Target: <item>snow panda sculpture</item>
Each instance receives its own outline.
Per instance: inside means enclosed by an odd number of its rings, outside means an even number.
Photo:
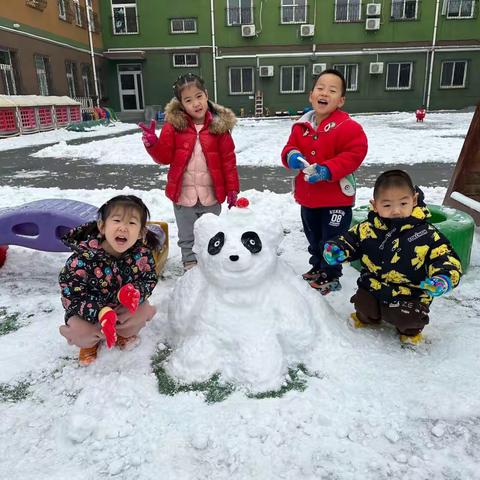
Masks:
[[[310,351],[317,335],[313,312],[305,297],[307,287],[276,253],[283,236],[283,231],[279,222],[257,217],[251,210],[235,208],[223,215],[205,214],[196,221],[194,228],[195,241],[194,248],[199,265],[187,272],[176,284],[168,309],[169,336],[168,343],[174,348],[166,366],[168,373],[183,384],[208,380],[214,373],[220,373],[222,381],[242,386],[253,393],[277,389],[284,385],[289,366],[298,365]]]

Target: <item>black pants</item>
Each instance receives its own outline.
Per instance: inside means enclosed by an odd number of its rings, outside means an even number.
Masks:
[[[344,233],[349,229],[352,218],[352,207],[333,207],[311,208],[301,206],[301,217],[305,234],[309,243],[308,250],[311,256],[309,262],[313,267],[323,269],[330,278],[339,278],[342,274],[342,269],[341,265],[329,266],[323,258],[324,243],[336,236]]]
[[[418,335],[429,322],[429,306],[418,301],[408,301],[402,300],[398,302],[388,303],[379,302],[371,293],[364,289],[359,288],[355,294],[350,300],[354,305],[358,319],[364,323],[371,324],[379,324],[382,320],[395,326],[400,334],[411,336]]]

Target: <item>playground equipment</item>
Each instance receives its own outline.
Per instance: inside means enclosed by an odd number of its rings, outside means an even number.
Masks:
[[[469,128],[453,174],[443,202],[443,204],[462,210],[472,216],[477,226],[480,225],[480,103],[476,109]]]
[[[66,96],[60,96],[14,95],[15,96],[4,95],[0,95],[0,138],[22,134],[44,131],[66,126],[81,121],[82,119],[80,103]]]
[[[475,227],[474,219],[468,214],[459,210],[438,205],[428,204],[427,206],[432,216],[429,220],[429,223],[433,224],[441,233],[445,235],[458,255],[461,261],[463,272],[466,272],[470,264],[471,251]],[[353,210],[352,226],[367,220],[369,205],[364,205]],[[358,270],[361,270],[360,261],[352,262],[352,266]]]
[[[68,252],[69,248],[60,239],[73,228],[79,225],[96,219],[97,207],[87,203],[68,199],[46,199],[28,203],[15,207],[0,209],[0,268],[5,262],[9,245],[16,245],[37,250],[55,252]],[[160,248],[154,252],[157,273],[160,273],[164,266],[168,256],[168,224],[164,222],[148,222],[148,228],[156,234],[160,241]]]

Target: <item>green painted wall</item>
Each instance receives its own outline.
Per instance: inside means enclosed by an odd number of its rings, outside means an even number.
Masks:
[[[102,32],[106,48],[171,47],[199,45],[211,45],[210,0],[195,0],[191,1],[179,0],[137,0],[138,29],[140,34],[122,35],[113,35],[111,1],[110,0],[102,0],[101,4],[102,24]],[[170,34],[170,18],[197,18],[197,33],[181,34]]]
[[[435,64],[433,73],[432,94],[430,109],[455,109],[462,108],[478,104],[480,101],[480,51],[475,53],[469,52],[441,53],[437,53],[435,57]],[[467,61],[467,65],[466,88],[456,89],[450,89],[440,88],[441,62],[453,60],[460,61]]]
[[[307,23],[315,24],[315,37],[300,38],[300,24],[282,25],[280,19],[280,0],[253,0],[254,16],[257,36],[250,38],[241,37],[241,26],[227,26],[226,21],[227,0],[215,0],[215,19],[216,43],[220,57],[217,61],[217,81],[218,101],[233,108],[238,113],[242,109],[248,114],[254,114],[254,95],[230,95],[228,89],[228,72],[230,66],[246,66],[257,67],[256,53],[272,52],[275,47],[291,53],[304,53],[299,57],[280,57],[258,58],[258,65],[273,65],[276,69],[274,78],[260,78],[256,72],[254,89],[264,92],[264,104],[271,112],[303,109],[308,103],[308,92],[312,82],[312,63],[327,63],[328,68],[337,63],[355,63],[359,65],[358,91],[347,93],[346,110],[353,112],[403,110],[413,110],[424,101],[427,53],[423,51],[408,53],[383,52],[377,55],[353,55],[364,48],[396,48],[428,46],[432,40],[436,0],[420,0],[417,20],[391,21],[390,16],[392,0],[371,0],[363,2],[361,21],[353,23],[339,23],[334,21],[335,0],[318,0],[309,2]],[[213,92],[210,15],[210,0],[182,0],[174,3],[169,0],[137,0],[139,27],[139,35],[112,35],[110,0],[101,1],[104,48],[131,48],[146,49],[145,60],[134,63],[142,63],[145,105],[164,105],[172,96],[171,85],[180,74],[192,71],[203,76],[212,96]],[[476,104],[479,100],[480,80],[476,72],[480,71],[480,19],[478,13],[480,5],[477,1],[475,18],[471,19],[453,20],[440,15],[439,20],[437,41],[479,45],[479,51],[436,53],[431,94],[431,109],[458,108]],[[467,85],[462,89],[440,89],[440,76],[441,60],[468,60]],[[412,88],[408,90],[386,91],[387,62],[413,62]],[[305,92],[294,94],[280,94],[280,69],[282,65],[302,65],[306,67]],[[172,55],[176,48],[196,46],[200,64],[198,68],[173,68]],[[170,18],[196,17],[198,30],[195,34],[174,35],[170,33]],[[382,4],[381,26],[378,31],[365,31],[365,3]],[[119,108],[116,64],[124,62],[110,60],[108,86],[111,103]],[[385,67],[383,75],[369,75],[369,62],[382,61]],[[334,50],[353,51],[352,55],[333,56]],[[316,51],[324,54],[315,57],[312,52],[315,44]],[[245,56],[242,58],[227,58],[232,54]]]

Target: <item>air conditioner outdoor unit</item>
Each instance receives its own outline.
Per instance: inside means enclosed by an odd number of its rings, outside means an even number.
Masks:
[[[380,18],[368,18],[367,17],[365,26],[366,30],[378,30],[380,27]]]
[[[369,73],[372,74],[382,74],[383,72],[384,67],[384,63],[382,62],[371,62],[369,66]]]
[[[273,65],[269,65],[267,66],[260,66],[259,69],[259,76],[262,77],[273,77],[274,73],[274,67]]]
[[[366,12],[367,16],[376,16],[380,15],[381,11],[381,4],[374,3],[370,3],[366,5]]]
[[[312,67],[312,74],[315,75],[313,76],[318,75],[328,68],[326,63],[314,63]]]
[[[311,24],[305,24],[300,26],[300,33],[301,37],[311,37],[314,35],[315,31],[315,25]]]
[[[255,36],[256,32],[255,31],[255,25],[253,24],[249,25],[242,25],[241,27],[241,31],[242,37],[250,37]]]

